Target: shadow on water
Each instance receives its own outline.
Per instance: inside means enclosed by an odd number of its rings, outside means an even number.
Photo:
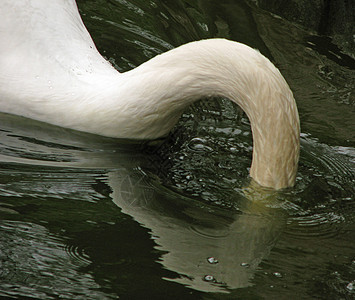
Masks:
[[[156,54],[190,40],[214,36],[222,36],[245,42],[257,48],[275,62],[290,83],[298,103],[302,124],[301,157],[296,187],[278,193],[262,192],[248,182],[248,170],[251,161],[252,143],[249,122],[234,105],[222,98],[201,102],[185,112],[172,135],[165,140],[152,143],[132,143],[82,133],[0,113],[0,297],[54,299],[61,297],[75,299],[263,299],[285,298],[314,299],[350,299],[355,294],[354,223],[355,150],[352,130],[353,116],[348,112],[352,106],[351,70],[337,65],[325,49],[317,47],[328,39],[311,39],[309,33],[243,2],[223,1],[220,5],[215,1],[177,1],[171,4],[161,1],[106,1],[99,7],[96,1],[80,1],[79,6],[89,29],[103,54],[122,70],[127,70]]]

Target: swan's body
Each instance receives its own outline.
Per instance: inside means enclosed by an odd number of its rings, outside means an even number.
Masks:
[[[299,121],[297,109],[292,93],[281,74],[268,59],[246,45],[221,39],[204,40],[187,44],[157,56],[131,71],[120,74],[99,54],[79,15],[74,0],[5,0],[0,10],[0,111],[23,116],[61,126],[111,137],[142,139],[151,139],[165,136],[176,123],[184,109],[193,102],[203,97],[224,96],[237,103],[247,114],[251,123],[254,144],[252,165],[250,172],[252,178],[261,185],[277,189],[292,186],[295,181],[299,152]]]

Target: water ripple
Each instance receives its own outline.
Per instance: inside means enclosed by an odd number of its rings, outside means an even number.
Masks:
[[[90,258],[86,252],[85,248],[81,248],[81,247],[69,244],[65,246],[65,250],[70,257],[80,265],[83,266],[85,266],[91,263],[91,259]]]
[[[61,298],[74,299],[110,299],[109,295],[102,293],[96,289],[99,287],[95,282],[91,275],[82,273],[78,269],[77,263],[73,263],[72,257],[67,255],[63,241],[50,233],[47,229],[40,225],[26,222],[10,221],[0,221],[0,278],[1,282],[0,289],[0,296],[8,297],[32,297],[38,299],[56,299]]]
[[[328,213],[312,214],[303,216],[291,217],[288,219],[286,232],[287,234],[296,238],[316,238],[314,237],[323,238],[330,238],[336,236],[342,230],[345,219],[344,217],[333,212]]]

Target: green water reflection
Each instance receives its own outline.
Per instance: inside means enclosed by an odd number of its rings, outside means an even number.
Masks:
[[[354,127],[354,80],[353,61],[342,55],[327,37],[321,37],[258,8],[247,1],[150,1],[82,1],[78,3],[84,20],[101,53],[121,71],[126,71],[159,53],[192,40],[211,37],[224,37],[243,42],[258,49],[278,66],[293,90],[299,109],[302,127],[301,156],[296,186],[292,189],[262,197],[257,193],[246,193],[243,188],[249,184],[248,171],[251,162],[252,142],[248,120],[235,105],[224,99],[203,100],[186,111],[172,134],[164,141],[137,144],[77,132],[5,114],[0,114],[0,297],[55,299],[59,297],[74,299],[240,299],[351,299],[354,295],[355,261],[354,174],[355,148]]]

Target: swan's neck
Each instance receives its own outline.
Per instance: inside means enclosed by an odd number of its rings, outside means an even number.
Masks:
[[[185,107],[202,97],[223,96],[235,102],[246,112],[251,124],[254,143],[253,158],[250,174],[261,185],[278,189],[292,185],[295,180],[299,151],[299,123],[296,105],[289,87],[277,69],[258,52],[242,44],[220,39],[205,40],[184,45],[156,57],[129,72],[120,75],[98,53],[80,18],[74,1],[5,1],[5,8],[0,10],[2,38],[0,42],[0,108],[2,112],[16,114],[70,128],[113,137],[151,139],[166,135],[176,123]],[[18,15],[19,22],[14,21],[13,15]]]
[[[294,185],[297,168],[299,152],[299,122],[297,108],[291,91],[279,71],[264,57],[258,52],[244,45],[224,40],[207,40],[188,44],[158,56],[135,69],[123,74],[126,84],[119,91],[127,103],[124,110],[127,115],[125,122],[128,129],[126,137],[141,138],[154,138],[166,135],[176,123],[185,107],[202,97],[221,96],[228,98],[236,103],[246,112],[251,124],[253,135],[253,158],[250,173],[252,178],[261,185],[278,189]]]
[[[0,106],[3,112],[13,113],[65,127],[112,137],[143,139],[152,139],[165,136],[177,122],[184,109],[193,102],[203,97],[223,96],[235,102],[246,112],[252,127],[254,148],[252,165],[250,172],[252,178],[260,185],[277,189],[292,186],[295,180],[299,151],[299,121],[296,105],[291,91],[279,71],[264,57],[256,51],[242,44],[220,39],[213,39],[187,44],[160,55],[128,72],[120,74],[107,64],[95,49],[91,41],[77,45],[72,41],[68,44],[73,46],[73,51],[67,51],[61,56],[67,59],[52,62],[52,55],[40,57],[37,52],[31,50],[26,69],[19,64],[7,69],[7,79],[0,77],[0,92],[2,83],[5,87],[0,95]],[[50,54],[54,52],[45,42],[43,51]],[[39,48],[37,44],[31,45],[35,49]],[[73,55],[77,49],[81,54]],[[14,97],[17,101],[14,105]]]

